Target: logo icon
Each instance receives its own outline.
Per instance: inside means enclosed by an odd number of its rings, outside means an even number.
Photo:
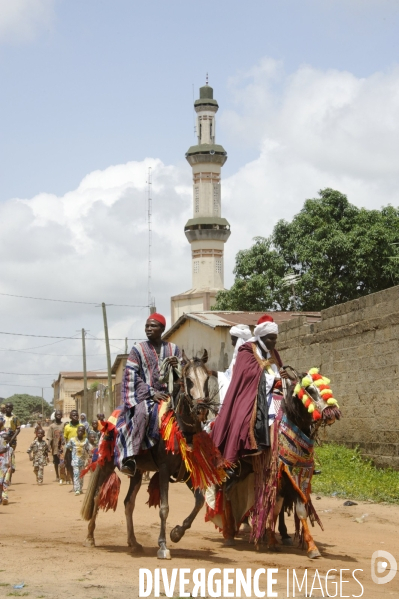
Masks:
[[[378,550],[372,554],[371,565],[371,576],[374,583],[380,585],[389,583],[395,577],[397,570],[397,564],[396,560],[393,555],[386,551],[382,550]],[[388,572],[383,576],[377,576],[379,575],[385,573],[383,572]]]

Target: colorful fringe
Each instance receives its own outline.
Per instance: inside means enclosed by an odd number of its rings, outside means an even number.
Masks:
[[[113,411],[108,420],[100,423],[101,435],[99,446],[96,450],[96,454],[88,465],[82,471],[80,476],[83,477],[90,471],[94,471],[97,465],[100,467],[104,466],[106,462],[113,462],[114,458],[114,451],[116,439],[116,423],[120,410],[118,409]]]
[[[204,490],[212,484],[221,485],[227,478],[225,470],[229,465],[224,459],[208,434],[202,431],[193,435],[193,443],[192,448],[188,446],[185,438],[176,420],[175,413],[171,411],[163,415],[160,432],[165,444],[166,450],[175,454],[179,453],[190,476],[193,488]]]
[[[149,494],[149,498],[146,504],[150,507],[160,507],[160,491],[159,476],[159,472],[155,472],[151,478],[147,490]]]
[[[281,413],[277,415],[272,430],[272,435],[270,452],[263,452],[259,455],[253,456],[252,460],[255,477],[255,499],[254,506],[252,510],[252,531],[250,537],[250,541],[258,544],[265,532],[267,527],[274,528],[274,519],[273,517],[276,500],[278,484],[278,466],[279,462],[278,449],[278,437],[279,421],[281,417]]]
[[[99,492],[99,500],[98,507],[107,512],[111,508],[114,512],[117,507],[120,488],[121,482],[119,478],[114,471],[109,477],[102,485]]]

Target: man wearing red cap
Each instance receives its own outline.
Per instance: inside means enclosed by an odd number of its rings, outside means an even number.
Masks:
[[[221,409],[214,426],[212,433],[213,440],[225,459],[233,463],[243,456],[256,454],[270,447],[270,439],[269,426],[275,418],[274,404],[272,400],[272,391],[280,377],[281,359],[275,348],[278,332],[278,327],[271,316],[266,314],[260,318],[254,331],[254,336],[239,348],[231,380]]]
[[[179,348],[174,344],[161,341],[166,324],[166,319],[160,314],[153,312],[146,321],[145,330],[148,341],[137,343],[133,346],[126,364],[122,385],[123,408],[118,418],[117,427],[118,432],[115,449],[115,462],[122,472],[130,476],[134,475],[136,468],[134,457],[143,450],[151,448],[159,440],[158,417],[158,405],[161,400],[168,400],[167,385],[160,382],[160,366],[166,358],[173,367],[177,366],[181,356]]]

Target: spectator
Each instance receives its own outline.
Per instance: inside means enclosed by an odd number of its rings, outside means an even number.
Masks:
[[[70,422],[64,425],[63,436],[66,444],[71,439],[77,436],[77,432],[79,425],[79,417],[77,409],[70,411]],[[69,449],[65,449],[64,456],[64,460],[66,471],[69,476],[70,480],[73,480],[73,468],[71,462],[71,452]],[[85,433],[86,436],[86,430]]]
[[[101,434],[102,433],[98,430],[99,428],[99,424],[98,420],[93,420],[91,424],[91,428],[89,432],[89,434],[91,433],[95,433],[97,442],[98,444]]]
[[[57,480],[61,485],[62,483],[59,472],[60,455],[63,438],[63,428],[64,426],[62,422],[62,411],[57,409],[54,414],[54,422],[50,426],[48,430],[47,437],[49,444],[51,453],[53,457],[53,462]]]
[[[79,495],[82,493],[83,485],[83,478],[80,478],[80,474],[90,456],[90,445],[88,439],[85,438],[85,428],[83,425],[79,425],[77,431],[77,436],[70,439],[66,445],[67,450],[71,451],[71,462],[73,470],[73,478],[75,495]]]
[[[89,423],[88,423],[86,414],[85,413],[81,413],[80,418],[80,424],[84,426],[85,428],[86,433],[87,435],[90,429]]]
[[[37,432],[37,437],[30,446],[27,452],[29,454],[29,458],[32,462],[33,460],[34,472],[36,475],[36,480],[39,485],[43,484],[43,468],[48,464],[48,460],[49,448],[47,443],[44,439],[45,432],[40,428]]]

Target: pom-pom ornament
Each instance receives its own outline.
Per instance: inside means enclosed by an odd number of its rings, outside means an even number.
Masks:
[[[293,394],[300,400],[311,415],[314,421],[320,420],[322,417],[322,412],[324,408],[320,409],[320,401],[315,402],[311,396],[306,393],[305,389],[313,384],[317,389],[323,401],[324,407],[330,406],[339,408],[338,402],[333,396],[330,386],[330,379],[320,374],[318,368],[311,368],[301,381],[296,384]]]

